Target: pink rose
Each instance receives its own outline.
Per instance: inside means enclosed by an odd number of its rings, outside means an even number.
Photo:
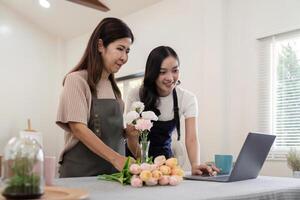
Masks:
[[[152,122],[149,120],[142,119],[138,119],[136,122],[135,127],[136,129],[141,131],[150,130],[152,126]]]
[[[132,164],[129,169],[130,173],[137,175],[141,172],[141,167],[137,164]]]
[[[133,176],[131,179],[131,186],[136,187],[142,187],[143,186],[143,182],[142,181],[139,177]]]

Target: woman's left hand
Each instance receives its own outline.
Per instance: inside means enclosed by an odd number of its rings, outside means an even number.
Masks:
[[[139,134],[138,129],[137,131],[133,125],[128,125],[128,123],[125,130],[126,133],[126,137],[131,137],[136,138],[134,137],[138,138]]]
[[[215,166],[213,165],[210,166],[205,164],[201,164],[199,165],[193,165],[192,168],[192,174],[195,175],[200,175],[209,174],[210,176],[214,176],[221,171]]]

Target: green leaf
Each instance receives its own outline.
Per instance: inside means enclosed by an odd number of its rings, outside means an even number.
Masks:
[[[103,180],[112,181],[116,181],[120,182],[119,180],[122,175],[122,174],[123,173],[120,172],[116,173],[109,175],[108,174],[98,175],[98,180]]]
[[[126,170],[129,170],[130,157],[128,157],[123,168],[122,172]]]
[[[153,156],[149,157],[146,159],[146,163],[151,164],[153,164],[153,157],[151,157]]]
[[[116,181],[121,183],[122,184],[130,184],[130,182],[132,175],[129,170],[130,159],[132,158],[128,157],[121,172],[116,173],[109,175],[108,174],[98,175],[98,180]]]

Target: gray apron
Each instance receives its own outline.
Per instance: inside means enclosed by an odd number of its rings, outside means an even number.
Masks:
[[[107,145],[115,151],[122,155],[125,155],[125,145],[123,135],[123,117],[120,104],[117,99],[98,99],[95,97],[92,98],[92,103],[90,119],[88,125],[89,129],[91,129],[97,137],[98,137]],[[59,171],[61,177],[72,177],[95,176],[101,174],[111,174],[117,172],[113,165],[94,153],[86,147],[83,143],[79,141],[75,146],[64,154]]]

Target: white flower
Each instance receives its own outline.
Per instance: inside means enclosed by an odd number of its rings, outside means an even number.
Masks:
[[[133,102],[132,107],[131,105],[131,110],[134,111],[139,112],[137,113],[141,113],[144,109],[144,104],[142,102],[138,101],[137,102]]]
[[[125,120],[126,124],[133,124],[133,120],[134,121],[140,117],[139,115],[140,114],[135,111],[131,111],[127,113],[125,117]]]
[[[152,120],[153,121],[157,121],[158,119],[158,118],[153,111],[143,111],[145,112],[141,112],[143,113],[141,114],[143,119]]]

